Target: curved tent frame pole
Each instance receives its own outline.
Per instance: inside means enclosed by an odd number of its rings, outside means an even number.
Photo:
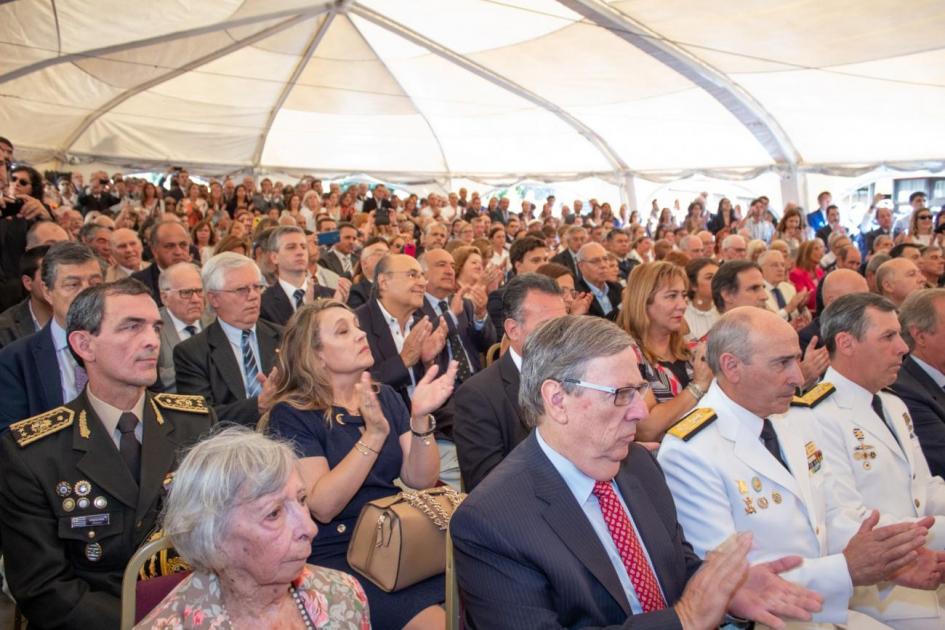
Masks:
[[[60,149],[60,153],[66,153],[79,138],[88,130],[91,125],[103,115],[134,96],[162,83],[173,79],[185,73],[289,28],[312,17],[308,15],[298,15],[292,18],[281,22],[206,55],[191,61],[180,67],[152,79],[122,93],[112,99],[87,116],[83,121],[69,136]]]
[[[597,149],[616,172],[624,172],[630,169],[616,151],[596,132],[581,121],[552,102],[514,82],[510,79],[493,71],[458,53],[437,43],[397,22],[375,11],[356,3],[352,5],[348,11],[418,46],[422,47],[456,65],[550,112],[574,129]]]

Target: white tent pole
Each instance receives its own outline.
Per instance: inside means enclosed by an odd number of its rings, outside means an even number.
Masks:
[[[267,119],[266,123],[261,132],[252,157],[252,162],[255,167],[259,166],[266,140],[276,117],[296,83],[299,77],[327,32],[329,27],[337,14],[337,7],[333,7],[310,40],[306,48],[274,104]]]
[[[623,172],[630,169],[608,142],[584,123],[554,103],[478,63],[428,38],[381,14],[355,2],[348,11],[410,42],[422,47],[456,65],[548,111],[576,130],[602,154],[615,172]]]
[[[84,59],[107,56],[121,52],[234,28],[291,16],[306,17],[313,17],[326,12],[332,7],[328,1],[324,4],[301,9],[294,8],[218,22],[196,28],[176,31],[162,35],[84,51],[60,55],[32,63],[0,75],[0,84],[52,66]]]
[[[188,63],[180,67],[152,79],[118,95],[87,116],[82,122],[67,138],[60,149],[62,153],[66,152],[96,120],[130,98],[166,81],[170,80],[182,74],[268,37],[291,27],[309,18],[309,15],[299,15],[265,29]]]
[[[784,165],[795,165],[801,161],[801,156],[784,130],[771,114],[747,91],[723,73],[679,46],[670,42],[651,29],[602,0],[557,0],[560,4],[594,22],[685,77],[707,92],[732,114],[762,145],[776,163]]]

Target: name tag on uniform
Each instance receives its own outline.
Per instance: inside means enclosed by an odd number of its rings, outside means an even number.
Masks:
[[[77,516],[71,518],[71,529],[90,527],[96,527],[110,524],[110,515],[107,513]]]

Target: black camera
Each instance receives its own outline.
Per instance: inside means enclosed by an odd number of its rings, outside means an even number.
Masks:
[[[2,218],[12,217],[16,217],[20,212],[25,203],[23,199],[18,198],[4,197],[5,204],[2,209]]]

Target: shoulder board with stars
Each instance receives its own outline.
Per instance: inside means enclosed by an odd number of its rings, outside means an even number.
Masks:
[[[209,414],[209,409],[203,396],[197,395],[188,395],[164,393],[154,395],[153,400],[162,408],[171,410],[202,414]]]
[[[684,441],[688,441],[690,439],[700,431],[717,419],[717,415],[713,409],[709,408],[698,408],[688,414],[670,428],[668,433]]]
[[[73,425],[75,412],[64,405],[51,410],[15,423],[9,427],[15,441],[20,447],[24,447],[45,437]]]
[[[821,382],[802,396],[793,396],[791,403],[791,407],[799,407],[814,408],[836,391],[835,387],[831,384],[826,382]]]

